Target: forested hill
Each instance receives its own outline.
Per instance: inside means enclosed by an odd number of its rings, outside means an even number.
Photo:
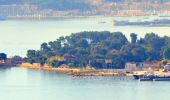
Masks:
[[[97,68],[103,68],[108,62],[112,64],[112,68],[124,68],[125,63],[128,62],[133,62],[154,61],[158,61],[164,59],[170,59],[170,37],[164,36],[166,37],[161,37],[153,33],[147,34],[146,34],[144,38],[140,38],[140,39],[137,38],[137,34],[132,33],[131,36],[131,41],[128,41],[124,34],[120,32],[115,32],[113,33],[106,31],[102,32],[82,32],[73,34],[69,36],[59,38],[54,41],[51,41],[47,43],[43,43],[40,50],[36,51],[37,50],[28,50],[27,54],[28,60],[31,64],[32,63],[38,62],[42,64],[46,63],[52,66],[58,67],[62,64],[66,64],[70,66],[71,67],[80,67],[85,66],[89,64]],[[69,58],[65,61],[62,61],[55,58],[62,57]]]
[[[47,9],[64,10],[69,10],[67,9],[71,10],[74,9],[85,10],[94,9],[95,7],[99,8],[103,5],[105,4],[117,2],[118,3],[130,2],[134,2],[133,0],[0,0],[0,5],[17,4],[34,4],[39,5],[37,6],[41,9]],[[135,0],[135,2],[161,2],[164,3],[162,2],[167,2],[170,0]]]
[[[86,10],[91,8],[91,6],[90,2],[87,1],[89,0],[0,0],[0,5],[13,4],[26,4],[24,3],[31,4],[35,4],[39,6],[39,8],[44,9],[51,9],[60,10],[75,9]]]

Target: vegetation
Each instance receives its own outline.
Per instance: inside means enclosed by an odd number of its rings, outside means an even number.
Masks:
[[[63,10],[73,10],[71,9],[86,10],[92,9],[96,6],[97,6],[99,5],[94,5],[91,3],[95,1],[93,0],[0,0],[0,5],[13,4],[37,4],[40,10],[41,9],[48,9]],[[131,0],[100,0],[104,3],[113,2],[117,2],[122,3],[126,1],[127,3],[131,3],[133,1]],[[148,2],[166,2],[169,0],[163,0],[165,1],[159,0],[148,0]],[[143,0],[137,0],[135,1],[142,2],[143,2]],[[100,3],[99,4],[100,6]]]
[[[7,55],[4,53],[0,53],[0,60],[6,60],[7,59]]]
[[[31,63],[40,62],[42,65],[46,63],[52,66],[58,67],[62,64],[66,64],[70,66],[71,67],[80,67],[84,66],[89,65],[93,66],[97,68],[124,68],[126,62],[133,62],[154,61],[158,61],[164,59],[170,59],[170,37],[165,36],[161,37],[153,33],[150,33],[146,34],[144,38],[140,38],[140,39],[137,38],[137,34],[133,33],[131,35],[131,41],[128,41],[128,40],[124,34],[120,32],[116,32],[112,33],[107,31],[102,31],[104,32],[82,32],[69,35],[71,36],[61,37],[55,41],[51,41],[47,43],[43,43],[41,46],[41,49],[37,51],[33,50],[28,50],[27,54],[28,60]],[[62,57],[66,58],[64,59],[64,61]]]

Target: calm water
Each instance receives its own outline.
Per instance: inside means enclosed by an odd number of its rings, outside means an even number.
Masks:
[[[0,100],[62,100],[168,100],[170,97],[170,82],[141,82],[133,80],[133,78],[129,77],[87,77],[82,78],[67,76],[68,75],[52,72],[46,72],[42,71],[30,70],[19,68],[10,68],[6,69],[0,69]],[[124,27],[118,27],[112,26],[112,21],[114,18],[88,18],[84,19],[73,19],[49,20],[41,20],[37,21],[33,20],[16,20],[0,21],[0,52],[6,52],[10,56],[16,55],[20,55],[25,56],[27,49],[39,49],[40,44],[43,42],[57,39],[60,36],[64,36],[69,35],[72,33],[83,31],[103,31],[105,30],[113,32],[118,31],[122,31],[129,39],[129,34],[133,32],[138,33],[139,37],[143,37],[147,33],[154,32],[162,36],[166,35],[170,36],[170,27],[137,27],[139,26],[131,27],[128,26]],[[98,23],[101,21],[106,21],[106,23]],[[136,20],[140,20],[140,18],[134,18]],[[121,20],[125,18],[116,18]],[[134,20],[132,17],[131,20]]]
[[[48,20],[14,20],[0,21],[0,52],[6,52],[9,56],[18,55],[25,56],[28,49],[39,49],[41,43],[51,41],[56,39],[60,36],[64,36],[69,35],[72,33],[74,33],[82,31],[110,31],[112,32],[119,31],[123,32],[129,39],[129,34],[133,32],[138,33],[139,37],[143,37],[146,33],[154,32],[160,35],[161,36],[166,35],[170,36],[170,27],[142,27],[136,26],[134,27],[126,26],[120,27],[122,26],[117,27],[112,25],[113,19],[120,20],[139,20],[143,19],[139,17],[123,18],[125,17],[119,18],[110,18],[106,17],[108,18],[90,18],[72,19],[68,19]],[[104,21],[107,23],[98,23],[101,22]]]
[[[68,75],[52,72],[46,72],[42,71],[30,70],[19,68],[13,68],[9,69],[0,69],[0,100],[58,100],[112,100],[168,100],[170,97],[169,92],[170,94],[170,82],[141,82],[133,80],[131,77],[86,77],[82,78],[67,76]]]

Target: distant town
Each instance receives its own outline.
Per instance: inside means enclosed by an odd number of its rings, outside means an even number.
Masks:
[[[54,4],[55,8],[52,8],[41,6],[37,3],[26,3],[28,2],[22,3],[1,3],[0,6],[0,19],[38,19],[49,18],[54,19],[60,17],[64,17],[68,18],[73,17],[79,17],[98,16],[149,16],[153,15],[164,16],[170,16],[170,1],[168,0],[89,0],[89,2],[85,4],[90,5],[86,8],[82,9],[83,7],[83,5],[79,7],[76,6],[72,4],[68,7],[65,7],[63,4],[63,8],[60,7]]]

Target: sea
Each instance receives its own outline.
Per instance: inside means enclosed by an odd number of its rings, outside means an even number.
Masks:
[[[18,67],[13,67],[11,68],[0,68],[0,100],[169,100],[170,96],[169,94],[170,92],[170,82],[141,82],[137,80],[134,80],[133,77],[112,76],[78,77],[69,76],[69,75],[63,73],[59,73],[39,70],[26,69]]]
[[[170,96],[170,82],[142,82],[133,79],[133,77],[110,76],[82,77],[76,77],[70,76],[65,73],[61,73],[53,72],[38,70],[26,69],[18,67],[13,67],[11,68],[0,68],[0,100],[169,100]],[[91,18],[73,18],[67,19],[45,20],[10,20],[0,21],[0,52],[4,52],[8,54],[8,57],[19,55],[25,57],[28,49],[33,49],[37,50],[40,48],[40,44],[44,42],[54,41],[61,36],[67,36],[73,33],[84,31],[98,31],[123,32],[130,40],[130,33],[134,33],[138,34],[138,38],[144,37],[146,33],[150,33],[152,32],[157,34],[160,36],[170,36],[170,27],[166,26],[166,27],[159,26],[155,27],[133,26],[113,26],[113,20],[145,20],[150,20],[150,18],[138,17],[132,17],[128,18],[124,17],[93,17]],[[156,17],[151,17],[152,19]]]
[[[167,27],[159,26],[154,27],[138,26],[114,26],[113,23],[114,20],[127,20],[134,21],[149,20],[158,19],[157,17],[151,16],[153,17],[100,17],[80,18],[62,18],[54,20],[10,20],[0,21],[0,52],[4,52],[8,54],[8,57],[13,57],[11,56],[19,55],[25,58],[27,50],[31,49],[35,49],[36,50],[40,49],[40,45],[44,42],[46,42],[53,41],[57,39],[61,36],[69,36],[70,34],[85,31],[99,31],[122,32],[126,35],[129,40],[130,36],[130,33],[134,33],[138,34],[138,38],[144,37],[146,33],[152,33],[152,32],[157,34],[160,36],[166,36],[164,35],[170,36],[170,27],[166,26]],[[160,19],[168,19],[166,18],[159,18]]]

